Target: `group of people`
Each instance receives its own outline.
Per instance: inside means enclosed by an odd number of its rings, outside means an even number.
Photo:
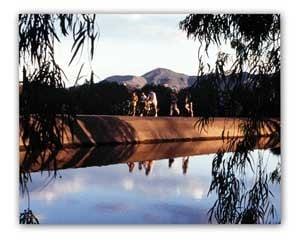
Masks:
[[[173,115],[174,110],[176,112],[178,116],[180,115],[180,111],[178,107],[178,100],[177,93],[175,89],[173,89],[170,96],[170,116],[174,116]],[[184,108],[188,115],[192,117],[194,116],[193,111],[193,104],[191,94],[188,90],[185,94],[184,103]]]
[[[154,91],[150,91],[147,97],[143,91],[141,94],[140,99],[138,96],[135,91],[132,93],[131,102],[130,114],[134,117],[137,113],[137,109],[139,109],[140,116],[147,115],[149,115],[152,109],[153,111],[154,109],[154,116],[157,117],[158,110],[157,107],[157,103],[158,105],[156,94]]]
[[[156,118],[158,114],[158,102],[156,94],[154,91],[150,91],[148,95],[148,97],[143,91],[139,97],[136,92],[133,92],[131,97],[130,110],[130,115],[134,116],[138,113],[142,116],[146,115],[147,116],[151,114],[152,110]],[[174,111],[178,116],[180,115],[180,111],[178,107],[178,98],[176,90],[177,89],[173,89],[170,95],[170,111],[169,115],[173,117]],[[188,90],[185,95],[184,104],[184,108],[187,114],[192,117],[194,116],[193,111],[193,104],[191,94]]]
[[[154,162],[154,160],[146,160],[148,161],[144,161],[138,162],[138,169],[140,170],[144,169],[145,171],[145,175],[148,176],[152,170]],[[127,162],[128,168],[130,173],[132,173],[135,166],[135,162]]]
[[[145,169],[145,175],[148,176],[152,170],[154,165],[154,160],[146,160],[148,161],[144,161],[138,162],[138,169],[141,170]],[[189,157],[182,157],[182,173],[185,175],[187,172],[189,160]],[[127,162],[128,168],[130,173],[132,173],[135,167],[135,162]],[[174,163],[175,159],[173,158],[169,158],[169,168],[171,168],[173,163]]]

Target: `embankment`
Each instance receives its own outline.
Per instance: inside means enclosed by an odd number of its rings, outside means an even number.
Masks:
[[[205,121],[199,122],[201,118],[179,117],[140,117],[118,116],[84,115],[79,115],[73,125],[73,137],[70,131],[70,127],[65,124],[61,126],[63,135],[63,144],[66,146],[72,145],[79,146],[87,146],[121,144],[148,143],[176,142],[202,140],[212,140],[224,138],[241,137],[245,134],[243,131],[246,119],[236,118],[215,118],[206,124]],[[279,119],[269,119],[273,125],[266,123],[267,125],[262,124],[260,134],[267,136],[276,128],[274,127],[280,125]],[[25,148],[20,135],[20,149]],[[20,123],[20,134],[22,134],[22,127]],[[59,118],[58,123],[60,124]]]

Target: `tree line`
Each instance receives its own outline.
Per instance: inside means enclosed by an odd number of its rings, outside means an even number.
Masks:
[[[132,91],[135,91],[140,98],[142,92],[147,94],[151,91],[156,92],[158,103],[158,116],[168,116],[170,111],[170,96],[173,89],[160,85],[155,85],[147,84],[143,88],[133,90],[128,88],[124,85],[112,82],[88,83],[78,86],[67,88],[57,88],[33,82],[29,87],[29,95],[26,100],[31,104],[20,103],[20,114],[27,113],[31,114],[53,112],[58,114],[63,111],[68,113],[81,114],[116,115],[128,115]],[[233,88],[226,89],[217,83],[215,75],[206,75],[206,78],[197,82],[191,87],[182,89],[177,92],[179,110],[184,112],[185,98],[187,92],[190,92],[192,98],[194,110],[194,116],[216,117],[216,116],[239,117],[250,117],[258,114],[264,117],[280,117],[280,73],[271,75],[266,75],[261,77],[261,82],[252,83],[242,82],[237,78],[231,77],[230,82],[234,83]],[[20,100],[24,100],[22,90],[22,86],[20,89]],[[27,110],[30,106],[30,111]]]

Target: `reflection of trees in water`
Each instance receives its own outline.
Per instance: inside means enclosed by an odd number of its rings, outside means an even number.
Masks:
[[[20,212],[19,223],[22,224],[39,224],[39,220],[38,219],[33,213],[30,209],[25,209],[21,214]]]
[[[212,171],[212,180],[208,194],[216,193],[217,198],[208,213],[210,222],[216,221],[218,223],[243,223],[247,224],[266,223],[271,223],[275,216],[275,207],[272,203],[273,194],[270,189],[271,177],[266,170],[266,163],[263,161],[262,152],[259,152],[259,158],[257,164],[253,160],[249,158],[249,164],[235,163],[231,155],[227,159],[222,152],[219,152],[213,160]],[[245,175],[245,167],[250,166],[252,170],[252,181],[247,183]],[[251,177],[248,171],[247,177]],[[252,183],[249,189],[248,183]]]
[[[274,147],[280,143],[280,125],[267,117],[280,117],[280,15],[273,14],[189,14],[180,24],[180,28],[186,32],[188,38],[193,38],[199,41],[198,57],[199,61],[198,78],[194,85],[195,87],[203,85],[199,80],[206,72],[207,82],[212,88],[215,99],[211,102],[201,103],[206,106],[206,111],[195,125],[201,132],[205,132],[205,128],[213,121],[213,116],[219,115],[233,117],[246,116],[244,125],[239,128],[244,137],[240,139],[233,139],[219,150],[212,162],[212,181],[209,191],[217,193],[217,200],[209,211],[210,222],[215,220],[219,223],[267,223],[270,215],[274,217],[274,207],[270,201],[271,194],[268,183],[276,182],[280,183],[280,163],[270,176],[265,171],[265,162],[260,158],[255,169],[251,154],[263,132],[263,128],[269,128],[270,140],[268,147]],[[205,63],[203,56],[208,54],[211,46],[216,46],[220,49],[229,42],[236,54],[231,54],[220,51],[217,56],[215,66]],[[255,178],[251,189],[246,189],[243,178],[246,166],[250,166]],[[210,100],[211,93],[202,94],[203,100]],[[224,153],[234,151],[231,156],[225,158]],[[280,148],[272,151],[280,154]],[[227,137],[223,130],[222,137]],[[222,107],[220,112],[217,107]]]
[[[98,35],[95,23],[95,15],[83,14],[20,14],[18,19],[19,33],[19,69],[23,71],[23,77],[20,81],[20,136],[26,151],[25,157],[19,172],[20,185],[22,193],[27,191],[28,201],[29,203],[29,196],[27,185],[31,180],[30,169],[39,160],[44,162],[41,170],[46,170],[49,165],[50,161],[54,161],[54,168],[56,164],[55,160],[58,150],[62,148],[62,135],[64,123],[68,123],[72,131],[72,122],[75,118],[74,110],[71,103],[66,100],[65,80],[68,80],[64,72],[56,62],[54,50],[54,43],[59,42],[61,38],[71,34],[73,38],[72,54],[69,65],[73,62],[79,51],[83,49],[86,43],[89,49],[89,59],[93,58],[95,41]],[[20,214],[20,223],[38,223],[37,218],[33,214],[29,208]],[[75,81],[75,86],[81,76],[82,65]],[[91,69],[91,82],[93,79],[93,72]],[[60,114],[60,121],[56,118]]]
[[[208,222],[212,223],[229,224],[246,224],[277,223],[279,219],[274,203],[277,198],[274,198],[271,188],[273,183],[280,183],[281,174],[280,173],[280,158],[276,168],[270,172],[268,166],[268,157],[264,157],[265,150],[254,150],[261,137],[253,136],[253,143],[240,138],[236,138],[224,141],[223,147],[217,152],[212,161],[212,166],[211,183],[208,192],[208,197],[216,198],[208,212]],[[189,157],[182,157],[182,169],[183,175],[187,173]],[[139,170],[145,169],[147,173],[147,165],[148,161],[140,161],[138,165]],[[130,172],[132,172],[135,164],[134,162],[127,163]],[[175,158],[169,158],[167,167],[171,168]],[[268,143],[274,144],[274,141]],[[273,148],[269,150],[272,153]],[[149,173],[144,174],[149,176]],[[252,148],[249,147],[251,144]]]
[[[37,217],[35,216],[30,208],[30,194],[28,188],[28,182],[32,180],[31,179],[30,173],[19,174],[24,177],[21,180],[20,178],[20,183],[21,191],[23,195],[26,195],[27,199],[27,209],[24,209],[24,211],[20,213],[19,218],[19,223],[22,224],[39,224],[39,221]]]
[[[274,172],[268,174],[266,169],[268,161],[264,160],[262,152],[258,152],[258,161],[255,161],[251,153],[259,142],[263,126],[264,125],[272,126],[272,132],[267,145],[278,146],[280,141],[280,127],[271,120],[260,120],[248,119],[244,125],[240,127],[244,135],[243,139],[237,138],[229,139],[229,142],[224,142],[223,146],[216,155],[212,162],[212,180],[208,194],[216,193],[217,199],[211,208],[208,213],[210,222],[225,223],[243,223],[247,224],[264,223],[271,223],[276,216],[275,207],[272,203],[273,194],[270,189],[270,184],[276,182],[280,183],[280,160]],[[251,177],[252,172],[253,184],[249,187],[246,181],[246,171],[247,167],[247,177]],[[228,151],[235,151],[232,153],[225,155]]]

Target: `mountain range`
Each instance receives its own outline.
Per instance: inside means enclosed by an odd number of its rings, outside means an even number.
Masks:
[[[171,70],[163,68],[157,68],[148,72],[141,76],[127,75],[116,75],[108,77],[100,82],[115,82],[121,84],[123,84],[132,89],[137,88],[141,88],[145,85],[148,84],[161,85],[166,86],[172,88],[180,89],[188,87],[192,85],[196,79],[196,76],[191,76],[184,74],[175,72]]]

